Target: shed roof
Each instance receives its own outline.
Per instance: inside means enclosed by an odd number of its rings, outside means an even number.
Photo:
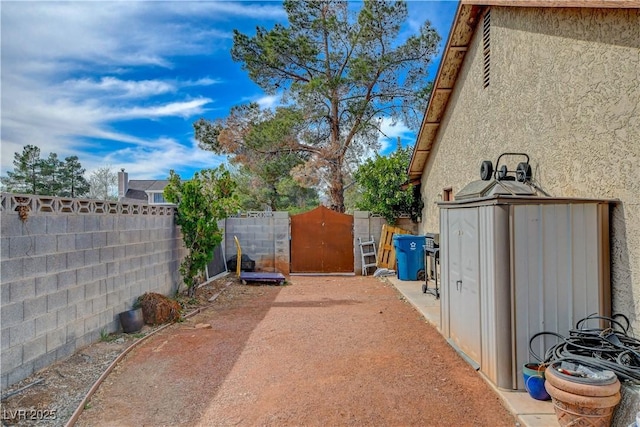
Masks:
[[[471,40],[483,10],[489,6],[530,7],[575,8],[640,8],[640,0],[483,0],[460,0],[443,53],[432,91],[431,97],[427,106],[412,154],[408,171],[410,179],[417,179],[421,177],[446,109]]]

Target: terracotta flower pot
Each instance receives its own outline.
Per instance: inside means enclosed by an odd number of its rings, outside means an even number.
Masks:
[[[615,408],[621,398],[619,381],[614,375],[612,379],[597,380],[585,379],[563,374],[557,371],[552,364],[546,371],[546,378],[545,387],[547,392],[551,396],[558,421],[561,426],[573,426],[606,427],[610,426]]]
[[[558,372],[554,367],[547,370],[546,380],[555,387],[566,392],[584,396],[610,396],[614,395],[620,391],[621,385],[618,379],[614,376],[610,380],[583,382],[579,381],[579,378],[575,378]]]

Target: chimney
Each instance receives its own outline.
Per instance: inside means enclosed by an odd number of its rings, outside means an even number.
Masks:
[[[128,173],[126,173],[124,168],[123,167],[119,173],[118,171],[118,199],[119,201],[123,199],[126,195],[128,190]]]

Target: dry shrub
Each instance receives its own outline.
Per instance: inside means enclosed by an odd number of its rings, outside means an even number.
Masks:
[[[141,296],[138,299],[139,304],[142,309],[145,323],[152,325],[162,324],[168,322],[174,322],[180,320],[180,315],[181,307],[179,303],[159,293],[146,293]]]

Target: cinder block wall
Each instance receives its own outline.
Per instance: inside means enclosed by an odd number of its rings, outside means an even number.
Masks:
[[[146,292],[157,292],[167,295],[174,293],[181,280],[178,267],[186,253],[179,230],[174,224],[173,209],[166,207],[31,196],[22,196],[25,202],[16,202],[17,196],[2,193],[0,203],[1,216],[0,283],[1,384],[3,389],[58,360],[66,358],[82,347],[99,340],[101,331],[114,332],[120,328],[118,313],[129,309],[137,297]],[[274,212],[238,218],[228,218],[218,223],[225,231],[224,247],[227,260],[236,253],[233,235],[237,236],[245,253],[255,260],[257,270],[290,273],[290,219],[287,212]],[[358,236],[364,240],[372,236],[378,243],[384,219],[372,216],[367,212],[355,212],[354,217],[354,271],[360,275],[361,265]],[[27,221],[22,222],[17,210],[20,203],[28,207]]]
[[[130,308],[137,297],[148,291],[172,294],[181,280],[178,267],[185,253],[179,229],[174,226],[173,210],[169,208],[135,206],[116,203],[25,196],[22,200],[29,208],[27,220],[23,222],[18,214],[15,195],[2,194],[0,267],[1,347],[1,384],[3,389],[58,360],[68,357],[78,349],[100,339],[100,331],[114,332],[120,328],[118,313]]]
[[[263,271],[276,271],[286,274],[290,274],[290,218],[288,212],[248,212],[246,216],[229,218],[225,220],[224,226],[226,238],[224,242],[225,252],[227,260],[236,254],[236,249],[233,236],[237,236],[242,248],[242,253],[247,255],[256,262],[256,270]],[[358,237],[364,241],[369,240],[371,235],[378,244],[383,226],[386,222],[382,217],[372,216],[370,212],[357,210],[354,214],[354,270],[355,274],[361,274],[362,265]],[[397,225],[415,234],[418,230],[418,224],[413,223],[409,218],[398,219]]]
[[[290,232],[288,212],[265,212],[250,216],[242,217],[226,218],[224,226],[226,236],[225,243],[225,252],[227,260],[237,253],[233,236],[237,236],[242,249],[242,253],[247,255],[256,262],[256,270],[272,272],[277,271],[284,274],[290,274]]]

